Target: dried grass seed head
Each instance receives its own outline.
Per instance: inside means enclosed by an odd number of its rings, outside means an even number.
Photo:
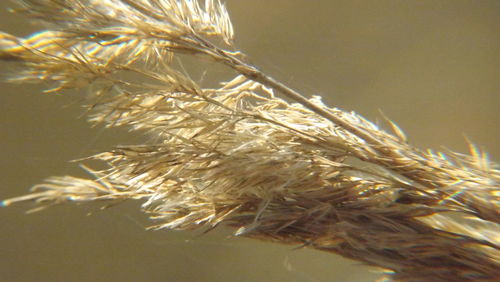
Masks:
[[[143,207],[159,224],[154,228],[184,229],[211,228],[223,223],[236,227],[238,235],[280,242],[307,245],[392,270],[396,279],[426,278],[457,279],[488,278],[498,274],[499,245],[495,236],[499,221],[499,169],[472,145],[471,156],[449,153],[424,152],[408,144],[403,131],[390,122],[394,134],[388,133],[355,113],[327,107],[317,97],[296,99],[299,103],[289,103],[276,97],[274,91],[296,94],[247,63],[236,53],[218,47],[209,40],[217,38],[229,44],[234,34],[227,13],[219,1],[206,1],[203,6],[197,1],[151,0],[132,1],[128,0],[26,0],[20,2],[26,14],[47,24],[48,29],[24,39],[0,33],[0,59],[17,62],[25,69],[17,79],[21,81],[52,81],[57,84],[52,91],[68,88],[87,88],[90,121],[108,126],[127,126],[150,134],[157,141],[137,146],[123,146],[90,158],[105,162],[110,168],[100,171],[89,170],[94,180],[66,176],[49,178],[45,184],[35,186],[32,194],[4,201],[4,205],[25,201],[34,201],[42,206],[65,202],[108,201],[139,199],[144,202]],[[235,69],[240,75],[216,89],[205,89],[167,63],[174,52],[203,53]],[[127,80],[121,76],[122,71],[147,79],[148,83]]]

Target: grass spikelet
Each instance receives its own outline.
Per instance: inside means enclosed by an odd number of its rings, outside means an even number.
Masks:
[[[148,144],[124,146],[90,157],[107,165],[102,171],[86,168],[91,177],[87,179],[66,176],[52,177],[33,188],[30,194],[3,201],[3,206],[30,201],[36,203],[36,209],[62,203],[98,201],[110,203],[131,199],[143,201],[142,208],[156,222],[152,229],[210,229],[222,224],[234,227],[235,235],[288,244],[299,245],[334,253],[385,269],[394,281],[468,281],[500,277],[499,206],[499,168],[471,143],[471,155],[446,152],[423,151],[408,144],[405,133],[393,121],[387,121],[395,134],[388,133],[356,113],[326,106],[319,97],[308,98],[262,72],[232,46],[233,29],[224,5],[217,1],[139,0],[23,0],[18,11],[43,23],[48,28],[23,39],[0,32],[0,59],[16,63],[23,68],[14,79],[21,82],[52,82],[55,86],[47,91],[88,88],[87,104],[90,122],[108,127],[124,126],[154,137]],[[203,55],[234,70],[235,77],[215,88],[204,88],[174,67],[171,61],[178,53]]]

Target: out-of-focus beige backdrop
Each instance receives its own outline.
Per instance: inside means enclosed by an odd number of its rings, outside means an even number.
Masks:
[[[398,123],[408,134],[410,142],[422,148],[439,148],[443,145],[454,150],[467,152],[464,136],[488,150],[495,161],[500,157],[498,121],[499,115],[500,2],[496,0],[486,1],[415,1],[251,0],[241,1],[226,1],[235,26],[238,47],[249,55],[259,67],[308,95],[321,94],[329,105],[359,112],[371,120],[380,119],[379,110]],[[27,206],[16,206],[0,209],[0,281],[335,281],[374,281],[379,275],[367,267],[330,254],[238,238],[230,238],[228,230],[219,230],[204,236],[187,232],[143,231],[149,222],[138,210],[139,203],[128,203],[100,212],[97,205],[58,206],[36,214],[24,215]],[[0,90],[0,199],[24,194],[29,187],[52,175],[84,175],[77,166],[69,161],[112,148],[115,144],[136,144],[142,139],[121,130],[91,129],[83,117],[78,95],[40,94],[42,87],[34,85],[10,85],[2,83]],[[10,2],[3,0],[0,4],[0,30],[24,36],[35,29],[26,19],[5,12]],[[2,72],[9,66],[0,64]]]

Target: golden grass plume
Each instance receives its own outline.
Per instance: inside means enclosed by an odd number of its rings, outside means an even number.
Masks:
[[[141,0],[21,0],[17,11],[43,23],[46,29],[26,38],[0,33],[0,59],[20,65],[22,69],[12,80],[23,82],[46,81],[55,85],[46,92],[83,88],[88,90],[89,121],[109,127],[126,126],[153,136],[148,144],[121,147],[90,157],[108,164],[105,170],[88,170],[93,177],[89,180],[67,176],[49,178],[45,183],[35,186],[30,194],[3,201],[6,206],[17,202],[34,201],[39,207],[68,202],[143,200],[142,208],[156,221],[155,229],[210,229],[222,224],[234,227],[236,235],[283,243],[301,245],[337,254],[386,269],[390,278],[403,281],[466,281],[500,278],[499,199],[500,173],[496,164],[471,144],[471,155],[446,152],[422,151],[408,144],[402,130],[388,120],[393,132],[386,132],[357,114],[324,105],[319,97],[307,98],[266,74],[248,62],[247,57],[232,46],[233,29],[224,5],[217,1]],[[172,57],[179,53],[206,56],[235,70],[235,78],[214,89],[205,89],[170,64]]]

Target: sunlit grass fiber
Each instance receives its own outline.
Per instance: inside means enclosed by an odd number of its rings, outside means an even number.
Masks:
[[[500,173],[496,164],[488,160],[487,154],[470,145],[470,155],[448,152],[423,151],[408,144],[403,130],[388,120],[389,133],[357,114],[324,105],[319,97],[308,98],[271,77],[249,62],[247,56],[232,46],[234,31],[225,7],[217,1],[137,0],[23,0],[16,11],[41,22],[45,29],[24,39],[0,32],[0,59],[18,65],[20,70],[11,80],[23,83],[46,82],[52,86],[47,92],[86,88],[89,122],[107,127],[123,126],[150,136],[150,143],[121,147],[88,158],[106,163],[108,169],[100,170],[85,167],[91,176],[87,179],[65,176],[49,178],[26,195],[3,201],[3,206],[29,201],[36,203],[35,210],[59,203],[99,201],[108,204],[130,199],[143,201],[142,208],[155,222],[154,229],[194,229],[209,230],[221,224],[234,227],[235,235],[288,244],[300,245],[341,255],[386,270],[388,278],[398,281],[473,281],[500,278],[499,199]],[[234,78],[213,89],[204,88],[175,67],[172,61],[178,54],[208,58],[235,71]]]

